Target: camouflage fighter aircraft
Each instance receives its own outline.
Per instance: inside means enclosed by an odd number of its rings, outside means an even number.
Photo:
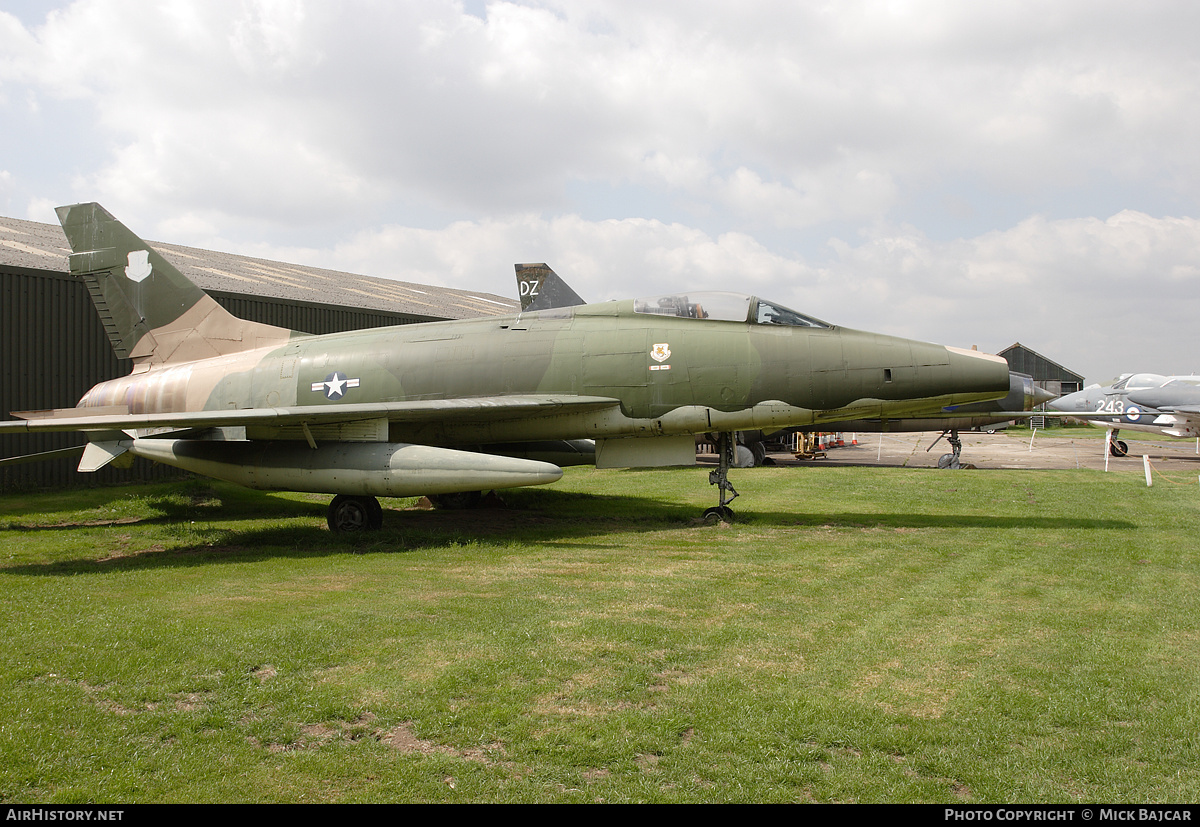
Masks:
[[[892,416],[992,399],[1009,392],[1008,365],[996,356],[833,326],[761,298],[727,293],[691,293],[526,312],[512,316],[406,325],[316,336],[235,318],[97,203],[57,208],[71,250],[70,271],[86,283],[115,350],[135,363],[131,375],[97,384],[72,408],[14,414],[20,421],[0,423],[0,432],[80,431],[88,438],[78,470],[88,472],[133,455],[258,489],[332,493],[327,519],[331,530],[378,529],[383,515],[376,496],[434,495],[549,483],[561,478],[561,467],[538,457],[569,455],[566,440],[593,439],[598,467],[693,465],[695,433],[721,434],[721,461],[709,480],[719,488],[719,505],[707,512],[728,519],[734,491],[728,479],[734,431],[785,428],[853,418]]]
[[[1036,387],[1031,376],[1015,372],[1009,372],[1009,393],[1003,398],[957,406],[945,406],[903,416],[835,421],[822,421],[818,424],[770,434],[758,432],[739,432],[736,465],[740,467],[762,464],[766,458],[766,443],[794,430],[832,432],[942,432],[930,447],[945,437],[952,451],[939,458],[939,467],[955,469],[962,467],[959,431],[1004,423],[1029,414],[1036,406],[1055,398],[1054,394]],[[518,291],[523,310],[577,306],[586,303],[567,283],[545,263],[515,265]]]
[[[1166,376],[1150,373],[1124,374],[1115,382],[1107,386],[1093,385],[1049,403],[1049,407],[1064,414],[1086,418],[1092,425],[1109,429],[1109,453],[1114,456],[1126,456],[1128,445],[1117,438],[1121,429],[1164,434],[1179,437],[1200,437],[1200,376]]]

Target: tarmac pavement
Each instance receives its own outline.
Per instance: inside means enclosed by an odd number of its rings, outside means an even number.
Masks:
[[[963,444],[961,463],[980,469],[1105,469],[1104,437],[1048,437],[1022,429],[1008,432],[959,432]],[[939,458],[951,451],[944,438],[933,445],[938,436],[937,432],[917,433],[861,433],[854,435],[859,444],[850,445],[851,434],[845,434],[847,446],[827,449],[825,458],[798,460],[790,453],[770,453],[777,464],[824,464],[842,466],[864,465],[894,467],[937,468]],[[1108,471],[1143,473],[1143,455],[1149,456],[1153,469],[1172,474],[1200,474],[1200,458],[1196,440],[1156,439],[1150,434],[1123,432],[1119,438],[1128,444],[1128,456],[1107,458]]]

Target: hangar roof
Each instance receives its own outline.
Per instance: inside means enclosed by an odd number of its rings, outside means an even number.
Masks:
[[[454,319],[507,314],[519,311],[519,302],[503,296],[352,274],[158,242],[148,242],[190,279],[203,289],[377,310],[443,319]],[[67,274],[69,247],[60,226],[0,216],[0,264]]]
[[[997,354],[1008,361],[1012,370],[1029,374],[1036,380],[1051,380],[1083,382],[1085,378],[1017,341]]]

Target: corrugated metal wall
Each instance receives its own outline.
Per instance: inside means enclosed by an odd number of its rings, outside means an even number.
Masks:
[[[1018,343],[998,354],[1007,360],[1011,370],[1032,376],[1037,386],[1058,395],[1074,392],[1082,388],[1084,377],[1065,368]]]
[[[0,265],[0,418],[7,419],[10,411],[70,407],[95,383],[130,373],[131,362],[116,359],[84,285],[67,274]],[[225,293],[211,292],[214,299],[241,318],[316,334],[426,321],[432,319],[417,316]],[[178,472],[137,459],[131,469],[104,468],[93,474],[76,473],[77,459],[60,459],[0,468],[0,490],[43,487],[87,486],[165,478]],[[80,434],[0,435],[0,457],[12,457],[84,444]]]
[[[1073,392],[1083,387],[1084,377],[1023,346],[1019,343],[1003,351],[999,355],[1006,359],[1011,370],[1032,376],[1038,386],[1057,394]]]
[[[323,334],[349,330],[433,321],[437,318],[340,306],[301,302],[289,302],[282,299],[260,297],[214,291],[207,291],[216,301],[237,317],[313,334]]]

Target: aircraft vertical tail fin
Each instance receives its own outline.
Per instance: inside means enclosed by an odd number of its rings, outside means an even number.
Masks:
[[[70,272],[85,282],[116,355],[142,365],[185,362],[287,341],[294,333],[286,329],[244,320],[232,315],[96,202],[59,207],[56,211],[71,248]]]
[[[523,311],[534,311],[568,307],[587,304],[580,296],[545,263],[515,265],[519,296]]]

